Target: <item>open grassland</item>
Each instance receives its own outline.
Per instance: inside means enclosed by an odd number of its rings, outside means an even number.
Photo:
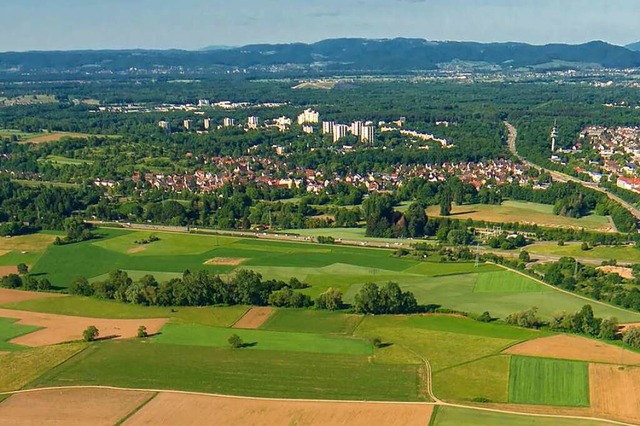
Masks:
[[[420,362],[422,357],[430,361],[435,372],[499,353],[506,347],[514,343],[538,335],[535,331],[478,322],[465,318],[446,316],[405,317],[401,316],[367,316],[356,330],[355,335],[370,339],[377,337],[387,344],[386,348],[376,350],[376,358],[387,362]],[[405,351],[393,350],[394,347]]]
[[[13,237],[9,238],[5,237],[0,237],[0,266],[5,266],[16,265],[20,263],[24,263],[28,265],[34,265],[48,246],[52,244],[55,239],[55,234],[36,233],[38,234],[33,234]]]
[[[509,402],[515,403],[560,406],[589,407],[589,383],[588,364],[583,362],[513,356],[511,358],[509,388]]]
[[[33,332],[39,329],[39,327],[19,324],[17,323],[17,319],[5,318],[0,317],[0,351],[13,351],[21,348],[21,346],[15,344],[9,343],[9,341],[20,336]]]
[[[544,227],[560,227],[583,228],[596,231],[612,231],[609,220],[606,216],[590,215],[577,219],[553,214],[553,206],[535,203],[507,200],[500,205],[485,205],[481,204],[471,205],[453,205],[451,218],[464,220],[471,219],[475,221],[482,221],[498,223],[509,223],[518,222],[522,224],[538,225]],[[439,217],[439,206],[430,206],[427,210],[428,217]]]
[[[154,397],[156,393],[119,390],[91,389],[65,389],[19,394],[14,395],[0,405],[0,426],[51,424],[58,424],[68,426],[80,426],[84,425],[101,426],[111,426],[123,419],[133,411]]]
[[[51,163],[55,165],[76,165],[93,164],[93,161],[89,160],[69,158],[67,157],[55,155],[50,155],[44,158],[38,160],[42,162],[47,162]]]
[[[437,397],[444,400],[469,401],[479,400],[495,402],[508,402],[509,356],[492,356],[444,370],[434,375],[433,379]]]
[[[0,370],[2,373],[0,376],[0,392],[17,390],[34,380],[42,374],[71,357],[86,347],[84,343],[70,343],[65,344],[21,350],[0,356]]]
[[[420,383],[420,373],[423,367],[414,365],[389,365],[373,363],[365,356],[266,351],[174,345],[162,345],[141,341],[114,341],[95,344],[67,362],[53,369],[32,384],[36,387],[65,385],[69,383],[91,385],[107,385],[136,388],[175,389],[237,395],[262,396],[267,397],[403,401],[419,401],[425,399]]]
[[[358,315],[342,314],[304,309],[279,309],[260,327],[265,330],[288,332],[298,332],[328,334],[342,334],[351,335],[360,322],[365,317]]]
[[[440,407],[438,408],[431,426],[493,426],[498,425],[521,426],[607,426],[609,423],[592,420],[565,419],[550,417],[536,417],[512,414],[498,413],[468,409],[449,407]]]
[[[122,319],[170,318],[172,323],[185,324],[196,324],[221,327],[229,327],[244,315],[249,308],[245,306],[213,307],[150,307],[138,305],[125,304],[117,302],[77,296],[67,296],[54,298],[30,300],[21,302],[5,304],[3,308],[64,315],[95,318]]]
[[[68,138],[87,139],[91,137],[99,137],[116,138],[120,138],[120,136],[112,135],[96,135],[84,133],[66,132],[53,132],[49,133],[45,133],[31,134],[28,139],[23,142],[27,143],[38,144],[42,143],[55,142],[59,141],[64,138]]]
[[[369,342],[359,339],[324,335],[320,334],[267,331],[262,330],[218,328],[194,325],[178,325],[168,324],[163,328],[161,333],[153,339],[153,343],[162,344],[186,345],[225,348],[229,347],[228,338],[233,334],[237,334],[247,346],[244,350],[250,352],[257,350],[263,350],[289,352],[304,352],[334,354],[363,355],[372,355],[372,346]]]
[[[426,426],[431,416],[433,406],[425,404],[389,404],[332,402],[273,401],[197,395],[180,395],[168,393],[161,393],[123,424],[127,426],[137,426],[159,424],[176,425],[180,424],[239,425],[284,425],[307,426],[341,425],[360,426]]]
[[[526,250],[533,254],[574,257],[600,259],[607,260],[612,259],[634,263],[640,263],[640,249],[633,246],[598,246],[586,251],[581,249],[581,243],[567,243],[563,246],[559,246],[555,243],[537,243],[526,247]]]
[[[524,276],[503,270],[503,271],[480,274],[475,284],[474,292],[479,293],[509,293],[511,292],[520,293],[539,292],[552,291],[554,290]]]
[[[101,228],[98,232],[102,239],[60,246],[49,246],[32,268],[32,272],[46,276],[55,286],[66,287],[79,275],[87,277],[92,281],[105,279],[110,271],[117,269],[126,270],[134,280],[146,274],[153,274],[161,281],[177,277],[186,270],[196,271],[204,269],[225,275],[239,269],[249,269],[260,273],[266,279],[288,280],[293,276],[311,285],[303,292],[314,298],[331,286],[342,290],[346,302],[353,302],[355,295],[364,283],[373,282],[381,284],[391,281],[398,282],[402,288],[414,292],[419,303],[440,305],[447,308],[478,314],[488,310],[495,318],[503,318],[514,312],[537,306],[541,316],[548,318],[557,311],[577,311],[586,303],[583,299],[543,286],[528,278],[487,264],[476,268],[472,263],[446,263],[424,262],[415,259],[394,257],[391,250],[262,240],[247,238],[241,239],[208,235],[137,231]],[[640,322],[640,314],[604,305],[593,304],[596,315],[603,317],[615,316],[622,322]],[[246,259],[241,265],[211,264],[210,259]],[[155,233],[161,240],[145,245],[134,243]]]

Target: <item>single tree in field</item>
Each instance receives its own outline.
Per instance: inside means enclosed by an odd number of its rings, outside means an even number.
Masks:
[[[95,339],[99,336],[99,332],[97,328],[98,327],[92,326],[87,327],[83,333],[83,335],[84,341],[89,342],[95,341]]]
[[[148,337],[148,334],[146,326],[142,325],[138,327],[137,336],[139,338],[144,338]]]
[[[243,342],[241,338],[237,334],[233,334],[229,337],[228,341],[230,345],[234,348],[242,348],[243,346]]]
[[[17,265],[17,269],[20,275],[24,275],[27,274],[29,269],[27,265],[23,263],[21,263]]]

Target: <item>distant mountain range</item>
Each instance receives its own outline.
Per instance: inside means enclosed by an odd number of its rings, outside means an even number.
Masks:
[[[633,43],[626,46],[625,47],[630,50],[636,51],[640,51],[640,42],[635,42],[637,43]]]
[[[494,69],[516,69],[520,68],[553,69],[585,67],[627,68],[640,66],[640,51],[630,50],[640,48],[640,44],[621,47],[598,41],[578,45],[552,44],[541,46],[517,43],[435,42],[422,39],[401,38],[376,40],[355,39],[330,39],[311,44],[296,43],[288,44],[260,44],[241,47],[214,46],[198,51],[170,50],[144,50],[37,52],[14,52],[0,53],[0,71],[22,72],[99,71],[124,71],[132,68],[141,69],[180,67],[187,70],[202,70],[238,68],[247,69],[297,69],[339,71],[379,72],[403,72],[417,70],[433,70],[444,66],[471,67]]]

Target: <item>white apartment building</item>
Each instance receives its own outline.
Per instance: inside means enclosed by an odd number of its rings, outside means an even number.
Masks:
[[[209,130],[214,127],[214,120],[209,118],[205,118],[203,121],[205,130]]]
[[[333,141],[336,142],[343,138],[348,135],[347,134],[349,129],[349,126],[341,124],[335,124],[333,128]]]
[[[310,109],[306,109],[303,113],[298,116],[298,124],[301,125],[307,123],[319,123],[319,113],[316,111]]]
[[[309,125],[304,125],[302,129],[305,134],[312,134],[314,133],[314,129],[313,126]]]
[[[350,130],[352,134],[356,136],[360,136],[362,132],[362,127],[363,129],[364,123],[361,121],[356,121],[351,124],[351,128]]]
[[[224,118],[223,122],[223,126],[226,127],[231,127],[235,126],[235,119],[231,118]]]
[[[375,127],[373,126],[363,126],[361,130],[360,137],[361,142],[366,143],[370,143],[374,141],[375,141]]]
[[[322,133],[325,134],[329,134],[333,133],[334,125],[335,127],[335,122],[333,121],[323,121],[322,126]]]
[[[249,118],[248,116],[247,123],[248,127],[253,129],[257,129],[259,125],[259,118],[255,116],[250,116]]]
[[[158,126],[162,129],[167,130],[165,131],[171,132],[171,123],[167,121],[163,120],[162,120],[158,122]]]
[[[183,127],[187,130],[191,130],[193,127],[193,121],[188,119],[187,119],[183,121]]]

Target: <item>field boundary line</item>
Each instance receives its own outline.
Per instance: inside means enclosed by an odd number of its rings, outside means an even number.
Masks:
[[[474,405],[466,405],[446,402],[441,400],[434,402],[377,401],[352,400],[297,399],[258,397],[230,395],[189,391],[153,389],[131,388],[125,388],[112,386],[90,385],[80,385],[76,386],[60,386],[26,389],[12,391],[0,392],[0,395],[14,395],[48,391],[72,390],[77,389],[96,389],[139,392],[149,392],[213,397],[235,399],[281,402],[296,402],[362,404],[399,405],[431,405],[435,407],[440,406],[506,414],[546,418],[556,418],[572,420],[585,420],[596,421],[623,426],[638,426],[637,424],[602,418],[595,417],[530,413],[494,408],[487,408]]]
[[[489,263],[494,264],[504,269],[515,273],[528,278],[553,290],[569,295],[576,297],[594,304],[600,305],[604,307],[611,308],[625,313],[630,314],[638,315],[638,313],[610,304],[600,301],[588,298],[588,297],[562,289],[547,283],[539,279],[526,274],[522,272],[507,266],[492,262],[486,262]]]
[[[141,403],[117,422],[113,425],[116,426],[120,426],[122,425],[137,413],[140,411],[148,404],[160,394],[158,392],[154,392],[150,397]]]

